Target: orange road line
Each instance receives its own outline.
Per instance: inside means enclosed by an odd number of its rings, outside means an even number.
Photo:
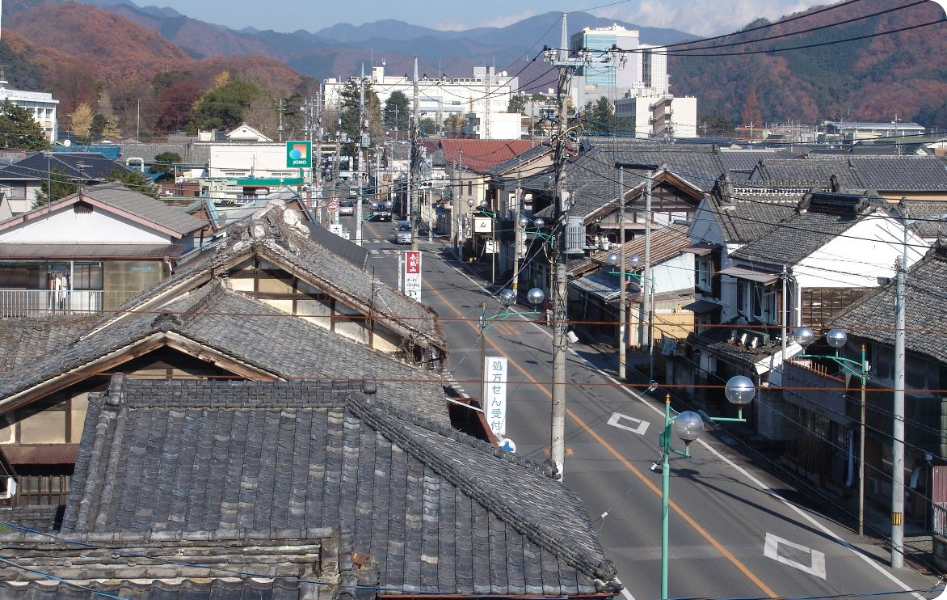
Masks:
[[[755,575],[747,566],[729,551],[687,513],[678,506],[673,500],[669,500],[669,507],[724,556],[732,564],[765,594],[771,598],[781,598]],[[659,497],[663,496],[661,489],[653,483],[613,447],[591,428],[571,410],[567,409],[567,414],[585,431]],[[495,350],[508,359],[509,364],[513,365],[525,377],[551,399],[551,391],[542,385],[514,360],[501,350],[494,341],[487,338],[486,342]],[[455,312],[458,317],[463,314],[437,290],[427,284],[428,289]],[[470,321],[465,322],[479,334],[479,327]]]

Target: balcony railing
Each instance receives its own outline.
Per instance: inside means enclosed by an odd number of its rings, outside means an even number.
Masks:
[[[6,289],[0,291],[0,318],[37,317],[52,315],[72,315],[91,314],[102,312],[104,291],[96,290],[52,291],[44,290],[16,290]]]

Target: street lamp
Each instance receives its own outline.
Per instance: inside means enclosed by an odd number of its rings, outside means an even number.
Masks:
[[[820,358],[835,361],[840,367],[852,369],[859,375],[861,384],[860,397],[859,444],[859,461],[858,520],[858,535],[864,535],[864,497],[866,418],[866,386],[868,366],[865,345],[861,344],[861,360],[857,361],[840,356],[840,351],[846,344],[848,336],[843,329],[831,329],[826,334],[826,341],[835,351],[835,355],[810,355],[805,353],[805,349],[815,341],[815,335],[812,329],[808,327],[798,327],[793,332],[793,339],[804,348],[804,353],[797,358]]]
[[[665,427],[658,440],[662,451],[662,547],[661,570],[661,600],[668,599],[668,573],[669,503],[669,489],[670,475],[669,458],[672,453],[686,457],[690,456],[689,445],[703,433],[703,423],[705,418],[715,422],[745,422],[742,412],[743,406],[752,401],[756,391],[752,380],[744,376],[734,376],[726,383],[725,394],[728,401],[738,407],[738,414],[737,418],[703,417],[695,411],[684,411],[672,418],[669,393],[665,399]],[[684,442],[684,451],[678,450],[672,447],[672,435]]]
[[[501,305],[493,316],[488,317],[486,313],[487,306],[486,302],[482,303],[479,323],[480,339],[480,366],[481,370],[480,383],[481,388],[480,399],[483,404],[486,400],[486,332],[498,322],[514,316],[539,314],[535,307],[541,304],[545,298],[545,293],[539,288],[531,288],[527,295],[527,300],[533,307],[531,311],[519,312],[511,310],[511,306],[516,303],[516,292],[509,288],[505,288],[497,294]]]

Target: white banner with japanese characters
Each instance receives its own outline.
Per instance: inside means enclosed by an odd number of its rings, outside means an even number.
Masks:
[[[508,366],[506,357],[486,357],[484,367],[485,387],[485,404],[484,408],[489,426],[493,433],[499,437],[504,437],[506,432],[506,412],[507,370]]]
[[[422,257],[420,251],[405,251],[404,272],[404,293],[415,300],[421,300],[422,276]]]

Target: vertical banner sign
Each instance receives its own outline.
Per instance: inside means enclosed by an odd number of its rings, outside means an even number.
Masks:
[[[415,300],[421,300],[422,274],[422,259],[420,251],[405,251],[404,274],[404,293]]]
[[[307,141],[288,141],[286,144],[286,164],[287,168],[312,168],[311,146],[311,142]]]
[[[507,359],[503,357],[486,357],[484,367],[486,398],[485,412],[490,429],[497,436],[504,437],[506,433],[506,399],[507,377]]]

